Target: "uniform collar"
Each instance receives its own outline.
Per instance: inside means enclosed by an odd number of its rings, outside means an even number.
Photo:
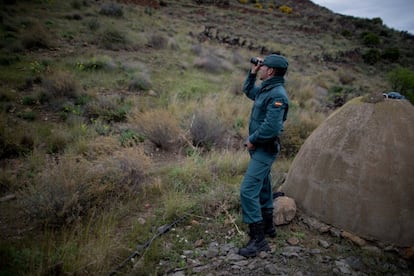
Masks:
[[[266,91],[271,89],[276,86],[281,85],[283,85],[285,81],[283,76],[275,76],[273,77],[268,79],[262,82],[262,91]]]

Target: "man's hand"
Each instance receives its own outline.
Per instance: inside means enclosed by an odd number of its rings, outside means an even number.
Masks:
[[[254,145],[249,141],[247,141],[246,146],[248,150],[254,150],[255,149],[255,145]]]

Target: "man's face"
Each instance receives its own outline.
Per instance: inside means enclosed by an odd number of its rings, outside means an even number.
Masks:
[[[269,72],[271,68],[267,67],[269,66],[263,65],[259,68],[258,75],[260,80],[265,80],[269,78],[270,77]]]

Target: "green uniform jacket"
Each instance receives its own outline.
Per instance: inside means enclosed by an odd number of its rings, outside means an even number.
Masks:
[[[252,108],[249,126],[249,140],[252,144],[257,146],[264,143],[275,140],[280,135],[283,130],[283,122],[286,120],[289,106],[289,100],[284,85],[284,78],[279,76],[273,77],[262,82],[260,86],[255,86],[256,74],[249,73],[244,83],[243,90],[247,97],[255,101]]]

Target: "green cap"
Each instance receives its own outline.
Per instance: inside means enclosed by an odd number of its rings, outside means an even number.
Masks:
[[[265,65],[272,68],[280,68],[287,69],[288,67],[288,62],[286,58],[280,55],[274,54],[270,54],[272,55],[269,55],[264,58],[263,65]]]

